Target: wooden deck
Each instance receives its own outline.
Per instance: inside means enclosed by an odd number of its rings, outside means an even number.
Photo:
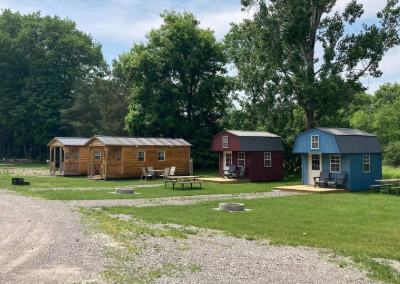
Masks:
[[[248,183],[251,181],[248,179],[225,179],[218,177],[220,178],[198,178],[198,180],[201,180],[205,182],[213,183],[228,184],[237,184],[244,183]]]
[[[309,193],[325,194],[338,193],[346,193],[350,191],[347,189],[343,189],[323,188],[314,188],[314,186],[298,185],[295,186],[287,186],[275,187],[272,189],[277,190],[286,191],[290,192]]]
[[[88,180],[102,180],[102,177],[100,175],[96,175],[94,176],[88,177]]]

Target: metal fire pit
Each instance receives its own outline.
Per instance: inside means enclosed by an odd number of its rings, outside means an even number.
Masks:
[[[238,203],[220,203],[219,206],[219,210],[230,211],[245,211],[245,209],[244,204]]]
[[[134,194],[134,189],[130,188],[116,188],[115,191],[116,194]]]

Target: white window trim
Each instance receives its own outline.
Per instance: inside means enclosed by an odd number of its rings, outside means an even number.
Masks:
[[[340,173],[341,171],[341,155],[330,155],[330,172],[333,173]],[[332,171],[332,161],[331,157],[333,156],[339,156],[340,161],[339,164],[339,171],[335,172],[337,171]]]
[[[100,161],[101,159],[101,151],[94,151],[94,160],[96,161]],[[99,153],[99,156],[96,156],[96,153]],[[99,159],[96,159],[96,157],[99,157]]]
[[[363,155],[363,173],[370,173],[371,171],[371,162],[370,155]],[[365,171],[364,168],[364,166],[367,164],[369,165],[369,171]],[[365,157],[368,156],[368,163],[366,163],[364,161],[364,157]]]
[[[264,152],[264,167],[269,167],[267,168],[272,167],[272,156],[271,152]],[[265,161],[266,161],[269,160],[270,161],[270,165],[268,166],[265,165]],[[266,153],[269,153],[269,157],[271,158],[267,159],[266,160],[265,156]]]
[[[165,151],[158,151],[157,156],[157,161],[165,161],[166,159],[165,155]],[[163,160],[159,160],[159,153],[164,153],[163,157],[165,158]]]
[[[138,155],[137,158],[138,162],[145,162],[146,158],[145,159],[146,155],[146,152],[144,151],[138,151]],[[143,161],[140,161],[139,158],[139,153],[143,153],[144,154],[143,157]]]
[[[222,139],[222,148],[226,149],[227,148],[229,148],[229,140],[228,136],[223,136]],[[226,142],[226,148],[225,146],[225,141]]]
[[[311,135],[311,149],[314,150],[319,150],[320,146],[319,148],[320,143],[319,142],[320,142],[319,137],[319,135]],[[318,137],[318,144],[318,148],[313,148],[313,137]]]
[[[245,165],[245,152],[238,152],[238,167],[242,167],[243,166]],[[239,154],[240,154],[243,153],[243,159],[239,159]],[[239,161],[243,161],[243,165],[241,166],[240,165]]]
[[[232,152],[228,152],[226,153],[225,154],[225,159],[224,157],[225,161],[224,161],[225,163],[225,167],[228,167],[232,165],[233,161],[233,156]],[[228,166],[227,163],[228,159],[228,155],[230,155],[229,161],[230,159],[230,163]]]

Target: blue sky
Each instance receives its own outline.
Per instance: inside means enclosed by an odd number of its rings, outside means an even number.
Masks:
[[[162,22],[159,15],[164,9],[175,9],[179,11],[187,10],[193,12],[201,22],[201,26],[213,29],[218,40],[222,39],[229,30],[231,22],[239,23],[245,18],[251,17],[248,13],[241,12],[240,0],[172,0],[168,1],[162,0],[148,0],[144,1],[134,0],[116,0],[112,1],[98,0],[5,0],[0,0],[0,8],[6,8],[23,13],[29,13],[37,11],[41,11],[43,15],[52,15],[56,14],[63,18],[68,18],[75,21],[79,29],[91,35],[102,44],[105,59],[109,63],[121,53],[129,51],[134,42],[145,41],[145,35],[150,29],[159,27]],[[368,93],[372,94],[382,83],[399,81],[400,70],[397,65],[400,60],[400,49],[388,51],[381,64],[382,78],[369,78],[363,79],[363,85],[369,88]],[[358,0],[364,5],[365,13],[362,22],[371,23],[375,21],[377,11],[383,8],[386,1],[380,0]],[[336,9],[342,10],[350,0],[338,0]],[[360,22],[357,26],[362,27]]]

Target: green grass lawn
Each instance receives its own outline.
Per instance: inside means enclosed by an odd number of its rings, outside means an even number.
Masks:
[[[221,230],[238,237],[245,237],[249,239],[260,238],[270,239],[273,244],[280,245],[303,246],[323,248],[328,248],[341,255],[350,256],[357,262],[371,271],[372,277],[393,283],[400,283],[400,275],[387,265],[379,263],[371,259],[376,257],[396,260],[400,261],[400,197],[391,195],[371,194],[349,194],[307,195],[263,199],[241,200],[234,201],[245,203],[246,209],[251,207],[252,211],[231,213],[212,210],[222,201],[209,202],[198,205],[143,207],[144,208],[128,207],[111,207],[102,209],[111,214],[129,214],[153,223],[173,223]]]
[[[400,178],[400,168],[396,168],[389,166],[383,166],[382,169],[383,178],[387,179],[394,178]]]
[[[118,180],[96,181],[91,181],[84,177],[38,177],[30,176],[24,177],[26,181],[30,181],[31,185],[22,187],[12,186],[11,181],[12,176],[3,174],[0,177],[0,188],[4,188],[13,190],[27,196],[38,197],[53,200],[88,200],[111,199],[125,199],[148,198],[176,196],[183,196],[236,193],[259,192],[267,192],[272,190],[276,186],[288,184],[298,184],[300,180],[299,176],[287,176],[284,181],[261,183],[233,184],[219,184],[203,183],[203,189],[198,188],[196,184],[193,189],[177,189],[173,190],[171,184],[168,184],[166,190],[163,186],[150,188],[138,188],[136,191],[141,194],[133,195],[121,195],[111,194],[115,187],[120,187],[151,184],[158,184],[163,183],[162,179],[154,181],[150,180],[146,181],[141,181],[137,179],[131,180],[124,179]],[[218,173],[214,171],[199,171],[195,174],[204,177],[215,177]],[[91,188],[89,187],[97,188],[92,190],[73,190],[79,188]],[[71,190],[51,190],[56,188],[71,188]],[[49,190],[32,190],[40,188]]]

